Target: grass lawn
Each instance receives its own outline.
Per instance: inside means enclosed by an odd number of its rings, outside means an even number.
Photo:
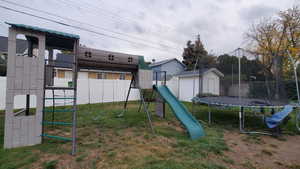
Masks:
[[[63,141],[49,139],[45,139],[43,144],[27,147],[18,148],[6,150],[3,149],[4,121],[4,112],[0,113],[0,169],[31,168],[43,168],[47,169],[60,168],[73,168],[77,169],[92,168],[102,168],[117,169],[121,168],[136,169],[164,169],[168,168],[173,169],[200,169],[204,168],[211,169],[220,169],[229,168],[235,165],[241,168],[247,168],[246,165],[252,167],[252,164],[235,164],[235,160],[225,154],[232,151],[225,139],[224,134],[229,131],[237,132],[238,124],[238,116],[235,110],[221,110],[213,109],[213,125],[207,126],[207,112],[208,108],[204,106],[198,106],[194,107],[195,116],[201,121],[205,129],[206,136],[198,140],[190,140],[184,128],[183,128],[167,106],[166,120],[156,117],[153,112],[153,124],[156,132],[152,135],[145,112],[137,112],[138,106],[138,102],[131,102],[128,106],[128,110],[121,119],[118,115],[123,109],[123,103],[114,103],[83,105],[79,105],[78,118],[78,151],[75,157],[69,154],[71,150],[71,143]],[[47,126],[46,132],[55,135],[70,137],[70,127],[66,126]],[[71,114],[65,113],[56,113],[55,117],[55,121],[71,122]],[[249,121],[249,127],[254,128],[264,128],[259,119],[253,117],[248,117]],[[288,134],[293,135],[297,133],[293,122],[291,119],[284,129]],[[185,103],[191,111],[193,106],[189,103]],[[51,113],[48,113],[46,119],[51,119]],[[251,136],[245,140],[254,140]],[[152,103],[151,109],[154,113],[154,107]],[[262,153],[271,153],[266,150]]]

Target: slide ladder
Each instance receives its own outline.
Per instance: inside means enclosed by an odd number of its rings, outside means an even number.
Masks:
[[[205,135],[204,132],[204,131],[201,125],[198,121],[187,109],[172,93],[167,86],[163,85],[159,86],[153,85],[154,90],[156,90],[159,94],[168,104],[171,107],[172,111],[180,122],[184,125],[188,132],[192,140],[193,139],[197,139]]]

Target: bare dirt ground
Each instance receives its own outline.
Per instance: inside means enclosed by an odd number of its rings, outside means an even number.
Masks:
[[[247,168],[252,169],[300,169],[300,136],[291,136],[285,135],[278,139],[270,136],[257,136],[241,134],[237,132],[227,131],[224,134],[224,139],[229,147],[229,151],[225,152],[225,156],[232,160],[231,164],[228,164],[227,168],[234,168],[243,169]]]

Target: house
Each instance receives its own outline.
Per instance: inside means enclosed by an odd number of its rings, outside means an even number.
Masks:
[[[155,81],[156,77],[156,72],[166,71],[167,79],[169,79],[173,76],[182,72],[186,69],[186,66],[181,62],[178,59],[174,58],[173,59],[169,59],[158,62],[151,63],[149,66],[153,71],[154,73],[153,78]],[[160,73],[157,74],[157,79],[159,80],[163,79],[163,75]]]
[[[199,93],[199,88],[200,90],[200,94],[205,94],[220,95],[220,79],[225,75],[218,70],[219,69],[214,68],[210,68],[208,69],[204,69],[193,71],[184,71],[176,75],[175,77],[178,78],[179,99],[185,101],[191,101],[191,99]]]
[[[130,80],[132,76],[130,72],[109,71],[101,70],[102,71],[96,70],[95,70],[81,69],[79,73],[78,71],[78,79],[101,79]],[[72,69],[71,71],[72,65],[72,55],[63,53],[57,53],[55,63],[54,77],[60,78],[71,79],[72,77]]]

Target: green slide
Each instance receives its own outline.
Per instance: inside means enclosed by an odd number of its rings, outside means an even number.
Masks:
[[[188,131],[191,138],[192,139],[197,139],[205,135],[204,132],[204,131],[201,125],[198,121],[187,109],[172,93],[167,86],[163,85],[159,86],[153,85],[154,90],[156,90],[164,100],[168,103],[178,120],[182,121],[181,122],[185,127]]]

